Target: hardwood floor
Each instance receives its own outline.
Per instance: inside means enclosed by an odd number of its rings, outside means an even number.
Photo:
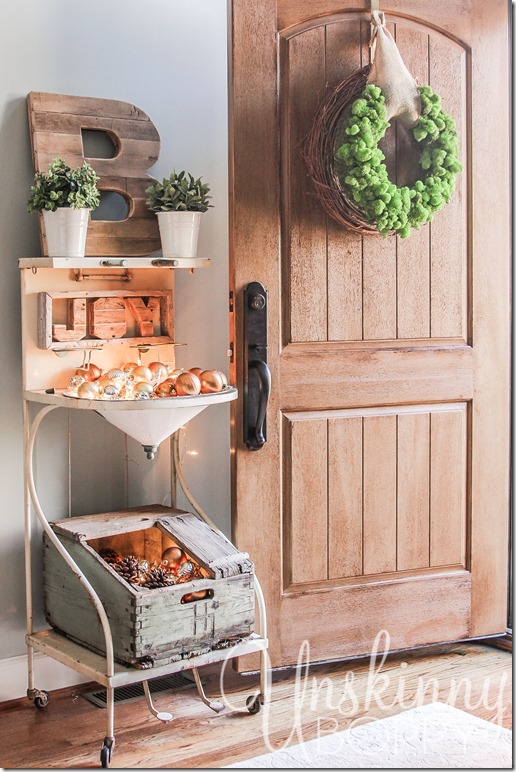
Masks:
[[[201,703],[194,687],[174,694],[158,694],[154,700],[157,709],[173,711],[175,718],[169,725],[161,724],[149,714],[144,699],[115,706],[116,746],[110,768],[218,768],[268,751],[263,731],[268,728],[268,741],[274,747],[280,747],[288,737],[293,744],[315,737],[318,731],[340,731],[358,720],[362,723],[391,715],[417,705],[437,700],[445,702],[508,728],[512,728],[511,653],[480,644],[462,644],[392,655],[382,664],[379,656],[373,665],[366,659],[310,667],[307,678],[288,670],[274,673],[268,722],[264,725],[267,710],[251,717],[245,708],[245,700],[257,683],[256,676],[242,676],[228,670],[225,692],[232,705],[218,716]],[[39,711],[25,699],[0,705],[0,765],[4,768],[80,768],[99,767],[100,746],[105,733],[105,710],[97,708],[79,695],[92,687],[86,685],[53,693],[48,708]],[[206,679],[206,691],[211,695],[219,695],[218,673],[213,670]]]

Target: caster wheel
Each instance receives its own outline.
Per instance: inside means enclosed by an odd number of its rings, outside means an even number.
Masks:
[[[261,704],[258,696],[252,695],[247,698],[246,702],[246,706],[248,711],[251,715],[258,714],[261,708]]]
[[[109,747],[105,746],[104,745],[101,749],[100,758],[102,768],[109,768],[109,764],[111,756],[111,753]]]
[[[45,708],[48,704],[50,699],[48,692],[44,691],[40,691],[34,699],[34,704],[36,708],[41,709]]]

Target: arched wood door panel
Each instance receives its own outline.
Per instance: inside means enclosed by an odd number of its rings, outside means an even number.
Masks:
[[[283,258],[282,287],[284,295],[283,342],[381,340],[451,338],[461,342],[467,341],[467,265],[468,261],[467,208],[468,163],[467,118],[471,97],[467,47],[431,28],[391,16],[395,21],[388,25],[408,68],[420,84],[429,84],[441,96],[444,109],[455,118],[464,169],[458,178],[454,200],[428,225],[409,238],[361,236],[347,230],[327,217],[318,203],[300,151],[325,92],[369,62],[369,22],[363,21],[363,14],[352,14],[291,28],[280,37],[280,81],[281,167]],[[413,182],[418,160],[407,148],[406,132],[393,124],[382,144],[392,179]]]

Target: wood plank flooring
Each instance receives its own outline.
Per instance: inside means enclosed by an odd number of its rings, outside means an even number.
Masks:
[[[274,673],[270,709],[251,717],[245,708],[245,700],[258,684],[255,676],[241,676],[227,669],[226,694],[232,705],[218,716],[201,703],[194,688],[174,694],[157,694],[154,701],[157,708],[173,712],[176,718],[168,725],[162,724],[149,714],[144,699],[115,706],[116,745],[110,768],[216,768],[267,752],[266,737],[273,748],[281,747],[287,739],[293,744],[316,737],[319,732],[340,731],[352,725],[393,715],[405,709],[437,700],[445,702],[508,728],[512,728],[511,653],[480,644],[461,644],[390,655],[383,664],[379,656],[374,664],[367,659],[313,666],[304,675],[291,669]],[[79,695],[92,685],[54,692],[47,708],[39,711],[26,699],[0,705],[0,766],[4,768],[82,768],[99,767],[100,746],[105,733],[106,711],[92,705]],[[206,678],[206,690],[211,695],[219,695],[218,673],[214,667]]]

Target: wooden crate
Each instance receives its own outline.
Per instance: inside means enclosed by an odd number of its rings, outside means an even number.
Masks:
[[[150,507],[72,518],[50,524],[55,533],[95,589],[104,605],[111,624],[115,658],[125,664],[143,667],[165,664],[227,646],[254,631],[254,567],[247,554],[239,552],[229,541],[211,528],[196,514],[155,505]],[[45,612],[48,622],[55,629],[96,652],[105,653],[104,636],[95,608],[82,585],[44,533],[43,539]],[[148,589],[130,585],[96,551],[106,546],[124,554],[132,553],[149,561],[159,560],[164,549],[178,545],[201,566],[206,577],[170,587]],[[181,602],[185,595],[199,590],[208,590],[209,597],[191,602]]]

